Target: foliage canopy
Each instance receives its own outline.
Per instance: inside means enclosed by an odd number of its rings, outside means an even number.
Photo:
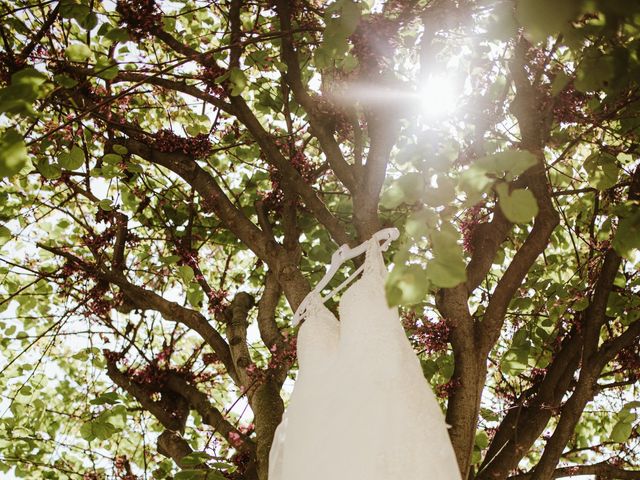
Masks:
[[[387,301],[401,310],[405,329],[444,408],[462,474],[480,480],[512,478],[548,479],[579,474],[640,479],[639,379],[640,375],[640,167],[640,3],[623,0],[340,0],[170,1],[166,0],[1,2],[0,105],[0,371],[0,472],[26,478],[87,478],[266,479],[269,448],[295,374],[295,330],[290,327],[291,313],[323,274],[333,252],[340,244],[356,245],[384,226],[398,226],[402,237],[390,249]]]

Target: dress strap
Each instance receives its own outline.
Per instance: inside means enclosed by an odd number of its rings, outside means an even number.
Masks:
[[[388,273],[388,271],[382,255],[382,251],[378,240],[374,237],[369,240],[365,255],[364,268],[363,275],[373,275],[385,280]]]

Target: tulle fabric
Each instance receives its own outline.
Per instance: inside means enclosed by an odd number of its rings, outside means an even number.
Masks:
[[[288,407],[276,432],[270,455],[269,480],[461,480],[442,413],[402,327],[396,309],[386,306],[384,283],[387,272],[377,241],[372,240],[367,250],[363,275],[343,294],[339,307],[340,323],[318,298],[313,300],[306,320],[299,330],[298,341],[299,372]]]

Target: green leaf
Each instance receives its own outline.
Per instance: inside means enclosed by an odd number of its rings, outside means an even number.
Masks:
[[[340,64],[340,67],[347,73],[352,71],[356,69],[359,64],[358,60],[356,59],[358,58],[353,55],[349,54],[347,54],[344,58]]]
[[[361,4],[357,3],[352,0],[347,0],[343,2],[342,11],[340,16],[340,20],[345,31],[349,35],[355,31],[360,20],[361,16]]]
[[[527,223],[537,215],[538,211],[538,206],[535,197],[531,191],[523,189],[516,189],[510,192],[507,183],[501,183],[496,186],[500,201],[499,205],[506,218],[513,223]]]
[[[193,306],[198,308],[202,306],[202,302],[204,299],[204,294],[199,284],[195,282],[188,283],[187,293],[186,294],[189,304]]]
[[[110,404],[112,405],[118,403],[119,399],[117,392],[106,392],[90,402],[91,404],[96,405]]]
[[[640,210],[639,206],[634,204],[630,211],[624,212],[621,216],[612,245],[615,250],[622,256],[628,259],[632,260],[633,251],[640,249]]]
[[[632,432],[632,424],[620,421],[615,424],[613,428],[610,436],[610,440],[614,442],[623,443],[627,441],[630,437]]]
[[[427,277],[433,285],[443,288],[453,288],[466,280],[466,266],[463,255],[462,249],[458,242],[459,238],[458,232],[452,227],[445,224],[440,231],[433,232],[430,236],[432,245],[432,252],[434,258],[427,263],[426,272]]]
[[[226,477],[221,474],[221,473],[209,470],[199,469],[185,469],[177,473],[174,477],[175,480],[199,480],[203,479],[210,480],[226,480]]]
[[[102,210],[106,211],[110,211],[113,210],[113,206],[112,201],[111,199],[103,199],[98,202],[98,207]]]
[[[78,81],[66,75],[62,74],[56,74],[53,78],[54,81],[58,84],[65,88],[71,88],[75,87],[78,83]]]
[[[83,21],[87,18],[90,13],[90,10],[88,6],[70,0],[60,1],[60,13],[63,18],[75,19],[79,22]]]
[[[183,265],[178,267],[178,274],[183,281],[184,283],[188,285],[194,277],[194,272],[192,268],[187,265]]]
[[[109,153],[103,156],[103,162],[107,164],[117,164],[121,162],[123,158],[119,155],[114,153]]]
[[[114,144],[112,148],[115,153],[119,155],[125,155],[128,153],[128,149],[125,146],[117,144]]]
[[[60,166],[56,163],[52,164],[48,162],[47,158],[42,158],[36,165],[38,171],[46,178],[50,180],[56,179],[61,176],[61,170]]]
[[[44,74],[33,68],[29,67],[21,70],[12,75],[10,85],[4,88],[0,89],[0,112],[30,116],[35,116],[36,114],[33,108],[33,103],[38,99],[46,95],[50,90],[46,83],[47,78]]]
[[[4,245],[5,244],[9,241],[10,241],[12,236],[11,232],[6,226],[2,225],[0,225],[0,246]]]
[[[107,80],[111,80],[115,78],[119,73],[119,68],[115,65],[106,67],[102,67],[96,70],[96,75],[100,78]]]
[[[528,344],[519,347],[510,349],[505,352],[500,363],[503,372],[508,375],[515,376],[526,370],[528,366],[528,356],[530,349]]]
[[[588,181],[591,186],[599,190],[605,190],[614,186],[618,182],[619,168],[615,157],[607,153],[593,153],[585,160],[584,167],[589,175]]]
[[[403,203],[404,199],[404,192],[397,183],[393,183],[387,190],[385,190],[381,198],[381,202],[380,203],[383,208],[392,209],[396,208]]]
[[[429,282],[426,277],[425,270],[419,265],[412,264],[408,265],[400,265],[396,266],[389,276],[386,285],[387,301],[390,306],[399,305],[410,305],[418,303],[422,301],[429,289]]]
[[[633,409],[640,409],[640,401],[630,401],[623,406],[623,410],[627,410],[629,411]]]
[[[517,176],[523,173],[538,162],[537,157],[529,151],[523,150],[509,150],[482,157],[476,160],[470,168],[461,174],[459,182],[460,188],[465,192],[475,201],[479,200],[478,195],[485,192],[494,183],[496,178],[503,178],[507,181],[511,181]]]
[[[562,71],[560,71],[556,76],[553,81],[551,86],[551,90],[552,96],[556,96],[567,86],[571,79],[569,76]]]
[[[586,53],[582,61],[578,66],[576,74],[576,79],[574,83],[576,89],[582,92],[597,91],[605,87],[615,74],[615,57],[608,55],[604,55],[599,51],[594,49]]]
[[[71,44],[65,51],[65,54],[71,61],[76,62],[83,62],[88,59],[91,55],[91,50],[87,44],[81,43]]]
[[[79,168],[84,164],[85,160],[84,152],[81,148],[77,146],[73,146],[70,152],[64,152],[59,156],[58,161],[59,165],[63,168],[70,170],[75,170]]]
[[[423,175],[416,172],[412,172],[404,175],[397,180],[399,186],[403,193],[403,197],[404,203],[411,204],[416,203],[422,196],[425,190],[425,181]]]
[[[193,452],[181,458],[181,465],[187,466],[195,466],[200,464],[205,463],[213,457],[205,452]]]
[[[330,52],[326,47],[321,46],[316,48],[313,55],[315,67],[321,70],[330,67],[333,63],[333,58]]]
[[[117,431],[116,427],[112,424],[106,421],[103,421],[96,419],[82,425],[80,429],[80,433],[83,438],[88,441],[95,439],[102,440],[106,440],[116,433]]]
[[[180,260],[181,257],[177,255],[169,255],[171,256],[160,257],[160,261],[163,263],[168,265],[173,264]]]
[[[429,205],[436,207],[448,204],[454,200],[456,194],[454,181],[443,175],[439,175],[437,179],[437,187],[435,188],[430,187],[425,189],[423,196],[424,201]]]
[[[88,441],[92,441],[95,437],[91,424],[91,422],[88,422],[83,424],[80,428],[80,434],[82,438]]]
[[[428,236],[429,232],[434,228],[437,219],[435,214],[430,210],[424,209],[413,213],[407,218],[405,225],[405,230],[409,236],[415,239],[419,239]]]
[[[108,422],[92,422],[92,428],[95,434],[96,438],[101,440],[105,440],[111,437],[117,430],[114,425]]]
[[[230,94],[233,96],[238,96],[244,91],[248,84],[248,80],[243,71],[236,67],[233,67],[229,72],[229,82],[231,83],[232,87]]]
[[[485,449],[488,446],[489,442],[489,438],[486,432],[485,431],[481,431],[476,434],[475,441],[475,445],[481,450]]]
[[[461,174],[459,178],[459,189],[467,193],[467,196],[474,199],[473,203],[476,203],[480,199],[476,196],[485,192],[493,184],[495,180],[487,176],[485,172],[472,166]]]
[[[474,163],[473,167],[478,169],[483,172],[498,175],[506,175],[508,181],[523,173],[538,162],[537,157],[531,152],[524,150],[509,150],[498,152],[491,155],[480,158]]]
[[[564,0],[560,1],[552,0],[518,0],[516,7],[516,17],[518,21],[525,29],[526,34],[534,41],[543,41],[549,36],[554,36],[562,32],[571,28],[570,22],[578,17],[581,11],[582,0]]]
[[[27,165],[28,161],[28,156],[23,136],[13,129],[9,129],[2,133],[0,137],[0,178],[10,177],[18,173],[21,169]]]
[[[125,42],[129,40],[129,35],[126,29],[122,28],[111,28],[105,35],[106,38],[114,42]]]
[[[34,88],[40,87],[47,79],[46,75],[32,67],[28,67],[18,71],[11,76],[11,85],[28,85]]]

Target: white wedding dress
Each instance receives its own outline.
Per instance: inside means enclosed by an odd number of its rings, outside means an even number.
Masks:
[[[299,372],[288,407],[276,432],[270,454],[269,480],[460,480],[460,475],[441,410],[401,325],[396,308],[389,308],[386,302],[384,284],[387,272],[377,239],[372,239],[367,249],[363,274],[342,296],[339,307],[340,323],[325,306],[317,293],[312,301],[305,320],[298,333],[298,352]]]

